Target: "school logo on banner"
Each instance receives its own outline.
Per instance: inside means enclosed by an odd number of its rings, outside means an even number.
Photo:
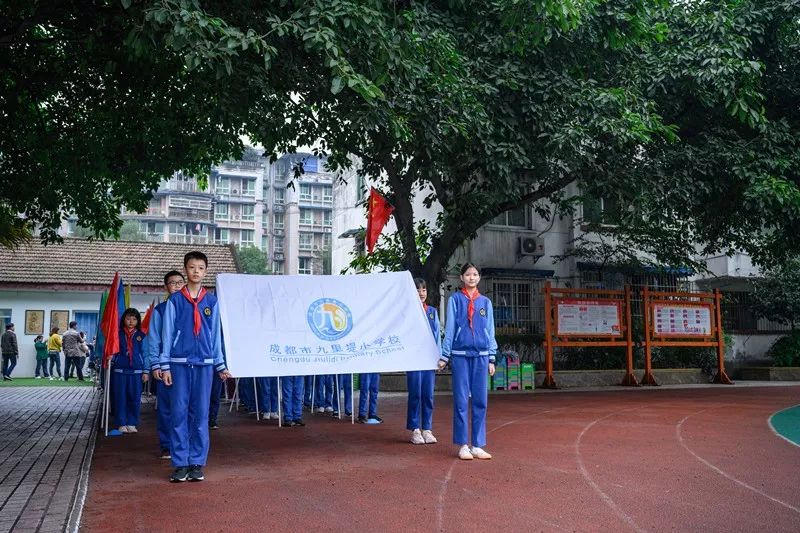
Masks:
[[[323,298],[315,301],[310,305],[307,314],[307,320],[311,329],[318,338],[328,341],[333,341],[338,340],[346,336],[352,329],[353,325],[352,314],[349,308],[345,304],[338,300],[330,298]]]

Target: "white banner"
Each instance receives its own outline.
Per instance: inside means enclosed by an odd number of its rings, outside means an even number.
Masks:
[[[435,369],[439,358],[439,351],[421,306],[410,272],[392,273],[338,276],[275,276],[230,274],[218,274],[216,291],[219,301],[227,363],[234,376],[248,377],[362,373]]]

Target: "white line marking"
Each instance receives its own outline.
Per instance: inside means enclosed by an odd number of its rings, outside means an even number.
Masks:
[[[773,417],[782,412],[793,408],[800,407],[800,404],[796,404],[798,405],[791,406],[776,412],[769,416],[767,420],[768,425],[772,432],[778,437],[782,439],[792,445],[798,447],[800,447],[798,443],[789,439],[777,432],[772,422]]]
[[[799,514],[800,514],[800,509],[774,497],[736,478],[719,468],[700,456],[688,447],[682,436],[682,427],[685,421],[691,417],[707,411],[713,408],[708,408],[688,415],[676,424],[676,437],[682,447],[699,461],[720,475],[747,489],[752,491]],[[715,408],[723,407],[722,405]]]

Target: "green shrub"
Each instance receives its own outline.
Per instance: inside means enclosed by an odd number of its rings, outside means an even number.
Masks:
[[[781,367],[800,366],[800,330],[791,332],[787,335],[776,340],[765,354],[772,360],[774,366]]]

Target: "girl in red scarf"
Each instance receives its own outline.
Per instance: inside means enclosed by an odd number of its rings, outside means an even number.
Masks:
[[[466,263],[461,270],[462,288],[450,297],[447,308],[445,334],[439,368],[443,369],[449,361],[452,371],[454,406],[453,443],[459,446],[458,457],[463,460],[480,459],[491,459],[491,455],[482,448],[486,445],[486,415],[488,396],[488,377],[495,373],[495,356],[497,351],[492,304],[490,300],[478,291],[480,272],[474,264]],[[468,432],[468,411],[471,415],[471,428]]]
[[[121,320],[119,338],[120,352],[113,356],[111,362],[111,392],[116,423],[121,433],[136,433],[139,420],[141,398],[143,383],[147,382],[149,375],[145,367],[144,343],[145,335],[140,329],[141,317],[139,311],[133,308],[125,309]]]

